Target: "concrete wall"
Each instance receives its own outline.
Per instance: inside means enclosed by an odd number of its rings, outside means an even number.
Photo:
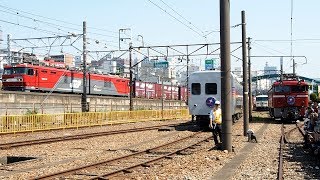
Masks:
[[[4,115],[25,114],[35,111],[39,113],[50,114],[56,113],[73,112],[81,112],[81,95],[71,94],[60,94],[38,93],[20,92],[4,91],[0,91],[0,115]],[[129,97],[118,97],[96,96],[88,96],[87,100],[91,111],[101,112],[104,111],[129,110]],[[135,98],[133,101],[134,109],[138,110],[142,110],[153,109],[151,110],[161,109],[161,100],[143,99]],[[164,109],[172,109],[187,108],[185,102],[181,101],[168,101],[164,100]]]

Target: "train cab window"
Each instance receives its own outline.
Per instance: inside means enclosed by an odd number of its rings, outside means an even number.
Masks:
[[[292,92],[304,92],[308,90],[308,86],[292,86],[291,88]]]
[[[29,68],[28,67],[27,74],[27,75],[31,75],[30,76],[34,75],[34,70]]]
[[[195,95],[200,95],[201,93],[201,84],[199,83],[192,83],[191,86],[192,94]]]
[[[11,68],[5,68],[3,74],[4,75],[11,75],[13,73],[13,69]]]
[[[217,94],[217,84],[215,83],[206,83],[205,86],[205,93],[209,95],[210,94]]]
[[[12,73],[10,74],[26,74],[27,72],[27,68],[23,67],[15,67],[12,69]]]
[[[275,87],[274,91],[280,93],[285,93],[290,92],[290,86],[275,86]]]

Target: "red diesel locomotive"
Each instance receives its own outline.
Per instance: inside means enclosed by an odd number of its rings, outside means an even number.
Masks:
[[[268,98],[269,112],[270,116],[276,119],[286,120],[290,121],[300,119],[304,117],[306,109],[308,106],[309,97],[308,99],[308,84],[302,80],[300,80],[295,76],[291,74],[283,75],[283,79],[278,81],[274,82],[271,88],[268,93]]]
[[[64,69],[60,69],[52,67],[38,66],[27,64],[18,64],[20,65],[9,66],[5,66],[2,78],[2,90],[22,91],[45,92],[52,91],[62,93],[82,93],[83,89],[83,73],[80,71]],[[87,83],[87,93],[91,95],[127,96],[129,96],[130,90],[129,83],[129,79],[118,77],[120,76],[97,74],[89,73],[86,75]],[[167,85],[163,85],[163,91],[161,84],[135,81],[133,86],[134,96],[138,98],[159,99],[161,98],[163,92],[163,98],[169,100],[181,100],[186,101],[187,88],[183,87]]]

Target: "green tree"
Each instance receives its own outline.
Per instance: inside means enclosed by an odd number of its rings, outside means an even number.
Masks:
[[[310,100],[314,102],[314,100],[315,102],[318,98],[316,93],[311,93],[310,96]]]

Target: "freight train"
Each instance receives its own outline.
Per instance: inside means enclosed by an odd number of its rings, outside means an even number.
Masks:
[[[2,90],[20,91],[45,92],[70,93],[83,93],[83,72],[75,70],[71,70],[63,68],[59,68],[26,64],[18,64],[20,65],[6,66],[5,65],[2,77]],[[86,89],[87,94],[92,95],[126,96],[129,96],[130,90],[129,79],[113,75],[96,74],[88,72],[86,75],[87,82]],[[182,86],[164,85],[154,83],[137,81],[133,81],[133,97],[139,98],[158,99],[163,98],[167,100],[178,100],[187,101],[187,88]]]
[[[199,126],[204,127],[208,127],[209,123],[209,116],[213,106],[216,100],[221,101],[219,102],[224,103],[221,98],[221,71],[217,70],[211,70],[209,71],[200,71],[192,73],[189,78],[189,85],[190,93],[188,107],[189,105],[189,111],[192,116],[196,118],[196,122]],[[232,86],[232,96],[230,108],[231,108],[233,122],[239,119],[242,115],[242,104],[243,99],[242,92],[243,88],[240,82],[239,82],[234,74],[232,74],[231,84]]]
[[[291,121],[303,118],[306,110],[308,106],[309,99],[308,94],[308,84],[302,80],[299,80],[295,75],[291,74],[285,74],[281,80],[274,82],[271,88],[268,92],[268,99],[269,113],[272,118],[276,119],[280,119],[284,121]]]

